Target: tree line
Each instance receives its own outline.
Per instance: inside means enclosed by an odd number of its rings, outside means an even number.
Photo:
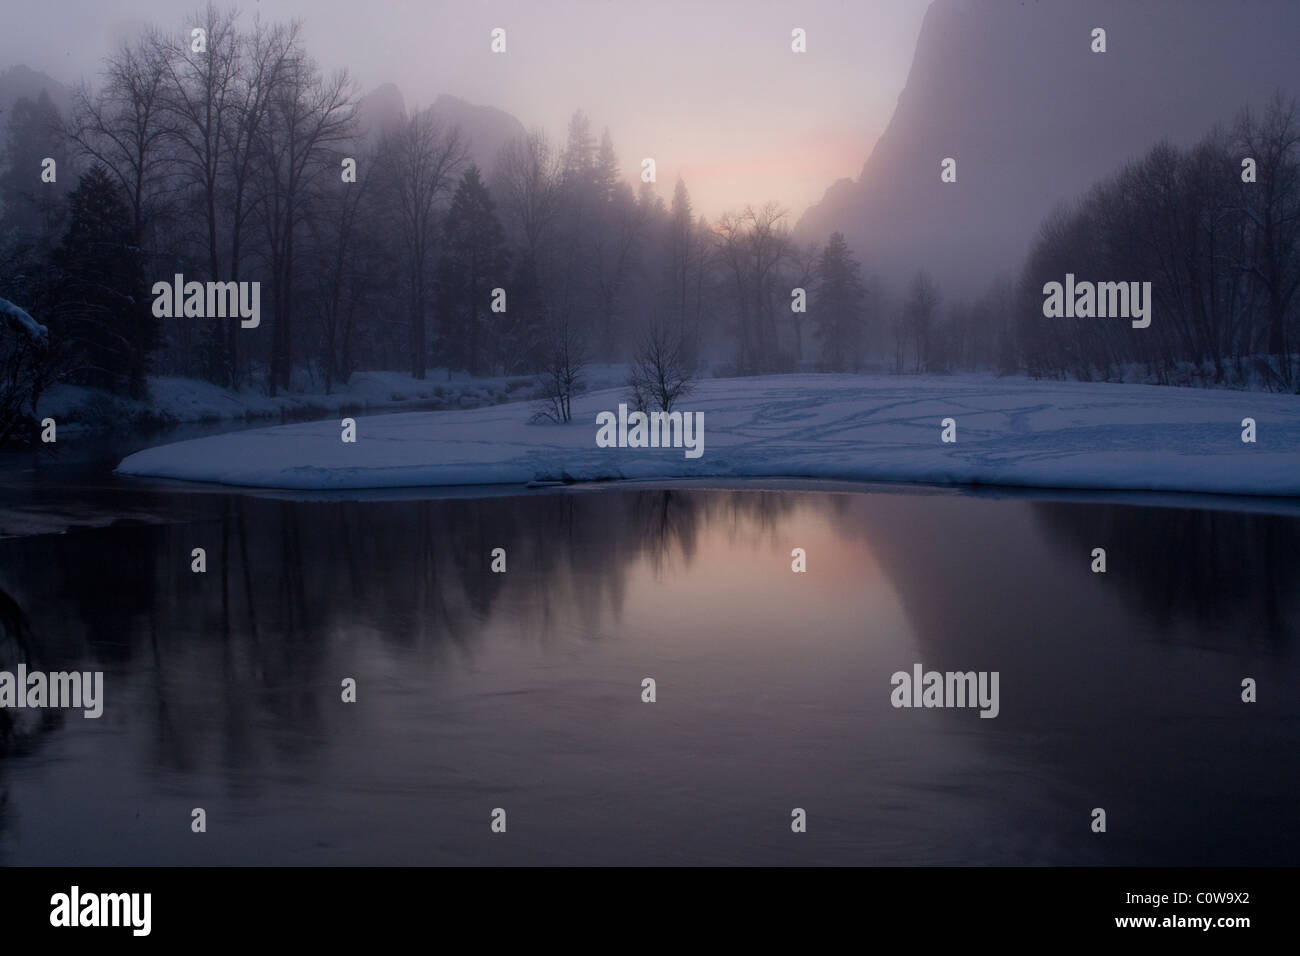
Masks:
[[[795,239],[787,210],[769,201],[708,219],[695,214],[686,184],[679,177],[666,203],[652,181],[631,185],[610,136],[577,110],[560,138],[536,127],[476,165],[468,135],[424,108],[376,128],[362,124],[357,87],[345,71],[325,72],[306,51],[300,22],[265,23],[210,4],[195,20],[204,33],[200,50],[190,30],[146,29],[105,58],[94,84],[75,88],[67,117],[44,95],[12,107],[0,168],[0,293],[50,328],[49,342],[37,348],[7,328],[0,370],[6,383],[73,381],[144,399],[150,373],[200,377],[226,387],[334,390],[359,369],[404,369],[417,379],[440,367],[480,375],[537,376],[548,417],[563,421],[590,362],[629,363],[634,394],[670,401],[705,364],[722,374],[762,374],[795,370],[929,372],[969,368],[1104,380],[1140,375],[1151,381],[1296,387],[1300,176],[1295,105],[1281,98],[1184,150],[1162,142],[1045,222],[1018,277],[999,277],[980,298],[948,302],[925,270],[909,277],[871,275],[838,232],[822,244]],[[1111,321],[1043,318],[1042,287],[1069,272],[1084,280],[1152,280],[1156,320],[1146,330]],[[255,331],[229,319],[154,317],[150,288],[179,272],[188,280],[262,282],[264,319]],[[56,181],[43,178],[48,158],[59,161]]]
[[[0,178],[0,292],[48,324],[69,379],[143,398],[149,372],[201,377],[227,387],[258,384],[271,393],[305,386],[333,389],[359,368],[407,369],[416,379],[441,366],[481,375],[554,373],[557,361],[631,361],[648,341],[668,341],[691,370],[708,354],[742,375],[795,368],[804,353],[802,312],[791,323],[790,289],[797,284],[814,292],[807,309],[828,367],[853,367],[858,360],[866,285],[842,237],[821,251],[791,239],[787,211],[773,204],[746,208],[712,223],[694,215],[686,183],[678,180],[667,205],[650,182],[628,183],[608,132],[597,138],[589,118],[578,110],[558,144],[540,128],[507,145],[487,168],[476,167],[464,132],[439,122],[431,110],[412,111],[381,130],[361,127],[356,86],[345,71],[325,73],[304,48],[301,23],[243,23],[235,12],[210,5],[196,20],[205,36],[198,51],[190,31],[145,30],[106,58],[95,83],[74,89],[70,116],[63,117],[47,97],[20,101],[11,112]],[[153,317],[149,287],[177,273],[195,281],[261,281],[266,319],[255,334],[228,320]],[[45,157],[58,159],[57,182],[41,181]],[[343,172],[345,159],[355,164],[353,182]]]
[[[1059,208],[1042,226],[1021,276],[1011,365],[1022,365],[1032,375],[1108,381],[1136,368],[1146,380],[1162,383],[1253,385],[1285,391],[1300,390],[1297,366],[1300,338],[1300,137],[1295,101],[1278,95],[1261,111],[1243,109],[1232,125],[1217,127],[1189,149],[1161,142],[1094,187],[1076,203]],[[1062,279],[1067,272],[1089,280],[1151,280],[1154,318],[1149,328],[1132,330],[1127,323],[1093,319],[1043,319],[1043,283]]]

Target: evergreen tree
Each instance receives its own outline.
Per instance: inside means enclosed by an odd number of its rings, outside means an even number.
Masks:
[[[591,131],[589,119],[583,111],[579,110],[574,113],[569,122],[566,146],[562,158],[564,184],[570,188],[583,188],[592,184],[596,162],[596,143]]]
[[[496,337],[512,335],[509,297],[506,313],[492,313],[493,288],[506,288],[509,263],[505,232],[495,214],[495,205],[476,165],[470,165],[460,179],[444,224],[444,250],[440,264],[439,313],[442,325],[443,344],[452,365],[475,374],[485,372],[489,359],[495,359],[499,351]]]
[[[822,253],[817,268],[818,283],[811,305],[812,318],[815,325],[814,334],[821,344],[823,366],[829,371],[843,371],[847,363],[856,368],[861,354],[861,335],[864,322],[866,289],[861,276],[861,265],[853,256],[842,233],[834,232]]]
[[[668,305],[680,328],[685,329],[688,310],[687,302],[691,291],[691,270],[694,234],[694,226],[691,200],[683,179],[679,176],[676,181],[669,213],[667,272],[667,293]]]
[[[83,175],[69,197],[69,226],[52,257],[59,281],[51,323],[64,339],[64,345],[73,354],[74,376],[80,382],[138,398],[145,398],[149,353],[160,344],[160,323],[152,314],[152,298],[147,294],[141,252],[132,242],[131,212],[114,180],[104,167],[98,164]]]
[[[601,201],[607,203],[612,200],[615,189],[619,181],[619,164],[608,128],[603,131],[592,174],[595,195]]]

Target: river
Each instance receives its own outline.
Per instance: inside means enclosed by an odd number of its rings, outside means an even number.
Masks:
[[[14,458],[0,476],[1,667],[104,672],[104,716],[90,720],[76,710],[10,711],[0,758],[0,864],[1293,864],[1300,860],[1300,655],[1300,519],[1289,506],[1156,496],[1147,500],[808,483],[609,485],[557,489],[296,497],[116,479],[104,465],[121,447],[54,463]],[[987,720],[973,707],[898,708],[891,701],[891,674],[924,670],[998,672],[998,716]],[[1096,547],[1106,549],[1106,573],[1092,572]],[[791,571],[794,548],[805,552],[807,572]],[[505,573],[491,570],[495,548],[505,549]],[[1244,679],[1255,681],[1257,702],[1242,701]],[[204,548],[206,571],[193,572],[193,549]],[[193,832],[194,809],[204,810],[206,832]],[[1106,811],[1106,832],[1093,831],[1096,808]]]

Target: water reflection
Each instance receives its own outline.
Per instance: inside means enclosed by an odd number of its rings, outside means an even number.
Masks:
[[[105,670],[107,705],[101,721],[48,713],[40,726],[0,726],[0,857],[7,862],[847,862],[1076,863],[1295,862],[1298,718],[1295,634],[1300,558],[1295,517],[937,495],[676,490],[602,491],[484,499],[302,502],[220,494],[185,495],[186,520],[0,541],[1,664],[23,658],[51,669]],[[928,669],[1001,671],[1001,715],[890,708],[889,674],[919,661]],[[492,806],[508,806],[517,841],[492,840],[485,821]],[[202,842],[187,829],[191,807],[204,805],[223,837]],[[1087,830],[1091,807],[1107,806],[1113,830],[1101,838]],[[792,806],[809,809],[810,831],[793,840],[787,824]],[[1242,705],[1237,690],[1242,675],[1260,680],[1260,703]],[[1088,571],[1093,546],[1108,548],[1108,574]],[[809,573],[791,574],[791,548],[807,550]],[[659,701],[640,703],[641,677],[658,681]],[[341,678],[358,680],[357,704],[340,702]],[[490,571],[492,549],[507,549],[507,573]],[[191,573],[192,548],[206,549],[207,573]]]
[[[1098,509],[1076,504],[1036,505],[1035,511],[1049,534],[1075,548],[1106,547],[1111,558],[1109,573],[1134,612],[1156,633],[1176,640],[1178,628],[1198,630],[1204,640],[1235,648],[1243,641],[1279,645],[1293,637],[1300,612],[1300,519],[1265,514],[1127,506]]]

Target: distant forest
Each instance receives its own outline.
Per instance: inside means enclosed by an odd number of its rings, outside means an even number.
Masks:
[[[94,86],[75,89],[67,117],[46,97],[19,100],[9,113],[0,171],[0,294],[49,328],[49,338],[30,337],[18,321],[0,314],[0,385],[11,418],[54,382],[68,381],[146,399],[149,374],[189,375],[228,387],[333,390],[359,369],[402,369],[421,379],[437,367],[484,375],[539,375],[559,389],[580,389],[583,365],[668,355],[678,374],[759,374],[794,370],[924,372],[976,369],[1050,377],[1300,390],[1300,134],[1294,101],[1280,97],[1184,150],[1162,142],[1045,222],[1020,275],[992,278],[987,293],[973,301],[948,301],[927,274],[878,276],[835,233],[819,243],[795,241],[787,209],[761,202],[712,221],[694,215],[687,184],[678,179],[666,202],[651,183],[629,186],[613,142],[579,110],[558,139],[538,128],[504,148],[490,169],[473,165],[463,132],[417,110],[384,130],[360,128],[357,88],[345,72],[324,74],[303,46],[299,24],[242,23],[231,10],[207,8],[205,52],[193,52],[189,34],[147,30],[106,58]],[[1154,321],[1142,331],[1114,319],[1044,319],[1042,285],[1069,272],[1082,279],[1153,282]],[[260,281],[262,325],[247,331],[236,319],[154,318],[151,287],[180,273],[189,281]],[[46,157],[58,161],[57,182],[41,180]],[[355,159],[355,182],[344,181],[344,159]],[[504,312],[491,308],[498,287],[507,293]],[[1254,159],[1253,182],[1244,181],[1242,160]]]

